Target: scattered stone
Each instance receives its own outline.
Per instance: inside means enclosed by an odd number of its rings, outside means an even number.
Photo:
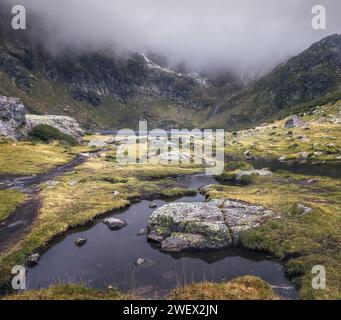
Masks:
[[[297,206],[297,210],[303,215],[311,213],[314,210],[311,208],[300,204],[298,205]]]
[[[330,143],[326,145],[328,148],[335,148],[336,147],[334,143]]]
[[[53,188],[60,183],[58,182],[60,181],[50,180],[46,182],[45,181],[45,185],[46,185],[48,189],[52,189]]]
[[[107,145],[107,142],[99,140],[93,140],[91,141],[87,144],[91,147],[94,147],[103,148],[107,147],[108,143]]]
[[[282,161],[286,161],[287,157],[283,155],[284,156],[282,156],[277,160]]]
[[[238,245],[240,232],[253,228],[261,224],[268,219],[276,216],[275,213],[260,206],[256,206],[248,203],[235,200],[225,199],[220,199],[202,203],[198,202],[192,203],[172,203],[159,208],[151,215],[148,226],[149,233],[148,239],[161,243],[161,249],[165,251],[205,250],[226,248],[234,245]]]
[[[201,195],[205,195],[211,191],[213,190],[214,186],[215,185],[211,184],[209,185],[203,186],[198,189],[198,191]]]
[[[76,246],[81,247],[87,243],[87,239],[83,238],[78,238],[74,243]]]
[[[337,160],[341,160],[341,156],[337,156],[336,159]]]
[[[115,198],[117,196],[121,193],[117,191],[113,191],[112,193]]]
[[[18,221],[12,223],[7,226],[8,229],[13,229],[18,227],[26,223],[22,220],[18,220]]]
[[[309,153],[307,152],[300,152],[299,154],[300,158],[305,159],[307,159],[309,157]]]
[[[38,253],[36,253],[31,255],[27,258],[26,263],[29,268],[30,266],[30,268],[35,266],[39,264],[40,256]]]
[[[301,127],[305,125],[305,122],[298,116],[296,115],[288,119],[285,123],[285,128],[290,129],[288,128]]]
[[[119,230],[127,226],[127,222],[125,220],[114,218],[108,218],[104,220],[103,219],[103,223],[107,225],[110,230]]]
[[[137,236],[142,236],[148,234],[148,229],[146,228],[142,228],[142,229],[138,231]]]
[[[255,158],[249,150],[248,150],[244,152],[244,155],[245,159],[250,160],[254,160]]]
[[[319,180],[317,178],[313,178],[306,181],[308,182],[305,183],[309,184],[312,184],[317,182]]]
[[[147,239],[148,237],[148,240],[152,242],[161,243],[164,239],[165,238],[161,235],[156,234],[158,233],[151,232],[150,234],[149,232]]]
[[[72,179],[72,180],[68,182],[69,186],[71,186],[72,187],[77,185],[78,183],[78,181],[74,179]]]
[[[267,168],[264,168],[260,170],[252,170],[246,171],[248,170],[242,170],[238,172],[237,172],[236,176],[236,180],[240,181],[241,179],[242,181],[243,176],[259,175],[260,176],[272,176],[273,173]]]
[[[156,208],[157,208],[157,204],[153,202],[154,203],[149,204],[149,208],[153,209]]]
[[[139,267],[143,267],[145,268],[150,267],[155,265],[155,262],[153,260],[146,258],[141,257],[143,258],[138,258],[135,262],[135,266]]]

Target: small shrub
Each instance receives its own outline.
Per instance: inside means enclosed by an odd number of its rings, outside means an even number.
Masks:
[[[65,142],[70,145],[77,145],[78,143],[76,139],[69,135],[61,132],[61,131],[51,126],[43,124],[42,124],[35,127],[30,131],[29,136],[34,140],[38,140],[46,142],[50,142],[54,140],[62,142]]]

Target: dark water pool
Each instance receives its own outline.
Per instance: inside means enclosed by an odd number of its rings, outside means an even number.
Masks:
[[[256,169],[268,168],[274,172],[281,170],[291,172],[295,174],[307,175],[318,176],[324,176],[334,178],[341,178],[341,161],[331,161],[324,163],[318,163],[316,164],[310,161],[300,161],[296,160],[284,161],[279,161],[278,159],[258,158],[254,160],[246,160],[242,158],[229,155],[225,155],[225,162],[239,160],[245,161],[249,163]]]
[[[273,285],[276,292],[286,298],[296,298],[296,291],[292,284],[286,279],[281,265],[271,260],[265,255],[240,249],[229,249],[212,252],[167,254],[160,251],[147,242],[146,236],[137,236],[138,231],[146,226],[150,215],[154,209],[149,208],[150,201],[144,201],[133,205],[123,212],[112,215],[125,219],[128,223],[127,227],[118,231],[111,231],[100,221],[92,227],[73,232],[51,247],[42,257],[39,265],[28,271],[27,278],[29,288],[36,288],[45,287],[55,283],[81,282],[89,286],[98,288],[117,287],[125,292],[131,291],[147,298],[162,298],[173,288],[178,285],[204,280],[215,281],[227,280],[244,275],[253,275],[258,276]],[[195,188],[215,182],[214,178],[203,176],[181,177],[179,181],[188,188]],[[135,267],[135,261],[141,257],[151,259],[155,264],[149,267]],[[83,247],[79,248],[74,245],[74,241],[81,236],[89,240]],[[186,197],[176,201],[204,201],[204,196],[198,195],[191,197]],[[167,202],[155,201],[159,207]]]

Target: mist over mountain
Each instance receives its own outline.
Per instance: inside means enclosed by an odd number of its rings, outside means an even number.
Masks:
[[[327,30],[313,30],[311,26],[312,15],[311,11],[316,2],[311,0],[298,1],[294,0],[280,1],[264,0],[250,1],[244,0],[239,1],[221,0],[202,1],[194,0],[167,0],[163,1],[155,0],[99,0],[95,1],[89,0],[3,0],[10,4],[24,4],[28,14],[28,32],[55,55],[68,49],[84,52],[94,51],[105,48],[109,48],[124,56],[128,53],[156,51],[167,58],[167,63],[173,68],[185,64],[187,70],[204,73],[220,72],[226,70],[235,74],[243,81],[252,80],[268,72],[278,64],[299,53],[312,43],[328,35],[341,32],[341,22],[339,18],[341,4],[340,0],[323,0],[318,3],[326,7],[328,18]]]

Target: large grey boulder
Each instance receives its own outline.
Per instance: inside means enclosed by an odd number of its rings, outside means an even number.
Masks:
[[[258,226],[271,217],[276,215],[273,211],[268,210],[263,207],[235,200],[225,199],[218,199],[203,203],[198,202],[190,203],[174,203],[165,205],[154,211],[150,218],[148,226],[148,239],[161,244],[161,250],[168,251],[202,250],[219,249],[238,245],[239,241],[239,236],[241,232]]]
[[[0,96],[0,136],[2,135],[9,138],[14,139],[20,139],[23,135],[23,129],[26,123],[26,119],[25,116],[27,112],[26,109],[20,99],[11,97]]]
[[[296,115],[288,119],[285,123],[285,128],[290,129],[288,128],[301,127],[305,125],[305,123],[301,117],[300,119],[300,117]]]
[[[48,115],[37,115],[27,114],[26,117],[26,131],[29,132],[35,127],[39,125],[48,125],[53,127],[57,129],[66,134],[70,135],[76,139],[76,140],[81,141],[84,134],[78,122],[74,118],[66,116]]]

